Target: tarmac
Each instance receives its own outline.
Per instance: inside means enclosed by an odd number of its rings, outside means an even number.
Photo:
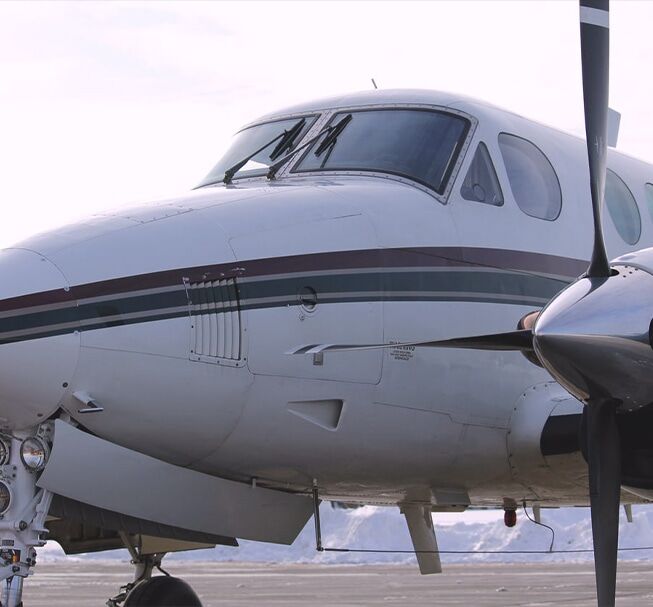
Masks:
[[[430,605],[475,607],[496,606],[546,607],[558,605],[578,607],[596,606],[592,564],[469,564],[445,565],[444,574],[420,576],[415,566],[395,565],[328,565],[300,564],[296,565],[206,562],[170,562],[165,564],[170,573],[189,582],[203,601],[203,607],[234,606],[292,606],[321,605],[348,607],[387,605],[418,606]],[[101,607],[133,575],[129,563],[88,561],[39,563],[33,576],[25,582],[24,607]],[[617,607],[653,605],[653,562],[621,562],[619,567]]]

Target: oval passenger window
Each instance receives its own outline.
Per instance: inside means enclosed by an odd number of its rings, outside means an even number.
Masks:
[[[605,188],[605,203],[611,218],[621,238],[628,244],[633,245],[637,243],[640,237],[641,231],[641,219],[635,199],[627,186],[619,176],[614,172],[608,169],[607,174]]]
[[[552,221],[556,219],[560,213],[562,202],[561,190],[557,176],[551,164],[542,151],[529,141],[517,136],[501,133],[498,140],[512,192],[516,202],[521,210],[529,216]]]

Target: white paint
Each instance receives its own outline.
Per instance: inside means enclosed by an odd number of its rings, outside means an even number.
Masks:
[[[590,7],[580,6],[580,21],[583,23],[601,27],[609,29],[609,11],[607,11]]]

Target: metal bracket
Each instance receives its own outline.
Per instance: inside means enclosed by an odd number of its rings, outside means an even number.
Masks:
[[[106,607],[119,607],[126,599],[135,586],[150,579],[154,568],[158,569],[165,575],[169,575],[161,567],[161,562],[166,554],[165,552],[148,555],[141,555],[139,549],[132,541],[127,533],[120,531],[119,535],[125,546],[132,558],[131,563],[136,567],[134,581],[128,583],[120,588],[120,593],[106,601]]]
[[[73,395],[74,398],[84,406],[76,411],[80,414],[93,413],[101,412],[104,411],[104,408],[98,404],[96,400],[92,396],[87,393],[83,392],[75,392]]]
[[[314,523],[315,527],[316,549],[319,553],[325,551],[322,545],[321,530],[321,525],[319,509],[320,502],[319,495],[319,491],[316,478],[313,481],[313,490],[312,488],[313,501]]]

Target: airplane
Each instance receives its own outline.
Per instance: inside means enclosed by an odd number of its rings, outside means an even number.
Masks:
[[[263,116],[240,130],[225,155],[195,189],[178,197],[112,211],[27,239],[0,254],[0,567],[2,607],[22,606],[23,583],[36,565],[37,549],[53,539],[69,554],[127,548],[136,576],[107,605],[197,607],[201,601],[184,580],[154,573],[167,553],[219,545],[238,546],[238,539],[290,544],[313,516],[319,545],[319,501],[398,507],[404,515],[422,574],[442,570],[431,514],[477,507],[503,507],[509,525],[521,503],[538,508],[591,504],[598,606],[615,605],[619,505],[653,500],[650,452],[652,343],[653,241],[653,166],[611,149],[617,129],[608,129],[609,1],[579,0],[586,141],[464,96],[420,90],[374,90],[306,103]]]

